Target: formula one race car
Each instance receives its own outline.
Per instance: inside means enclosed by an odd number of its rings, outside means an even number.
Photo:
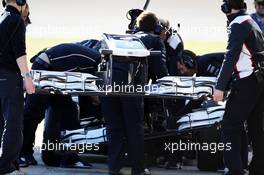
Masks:
[[[116,59],[126,62],[136,62],[143,65],[132,68],[129,76],[131,83],[138,67],[141,67],[142,77],[139,78],[143,86],[149,83],[144,81],[144,76],[147,76],[146,68],[146,57],[160,53],[146,50],[142,43],[133,35],[115,35],[103,34],[103,45],[107,47],[101,49],[103,60],[96,75],[76,73],[68,73],[40,71],[33,71],[33,77],[36,85],[41,93],[58,93],[64,95],[71,95],[76,107],[69,107],[65,106],[63,111],[58,114],[51,108],[47,111],[46,118],[43,142],[47,144],[55,142],[59,149],[43,149],[42,154],[42,159],[45,164],[51,166],[60,166],[63,157],[67,156],[76,155],[83,160],[90,162],[105,162],[107,158],[107,134],[104,121],[100,114],[100,107],[93,104],[90,100],[82,102],[87,96],[124,95],[132,95],[141,96],[147,99],[144,125],[145,133],[145,155],[147,166],[159,166],[167,168],[180,168],[185,159],[197,159],[197,167],[203,171],[215,171],[223,167],[223,163],[222,152],[215,148],[215,144],[220,143],[220,135],[221,123],[224,112],[225,105],[214,103],[208,99],[213,93],[215,78],[207,77],[165,77],[158,80],[156,84],[152,84],[147,87],[144,92],[130,94],[114,93],[111,89],[103,88],[98,88],[102,85],[107,85],[111,84],[111,77],[112,61]],[[203,100],[201,107],[192,110],[192,112],[178,116],[175,111],[187,100]],[[65,126],[66,119],[62,120],[57,119],[68,115],[70,109],[75,110],[75,116],[70,117],[79,120],[79,125],[72,127]],[[128,12],[131,20],[128,33],[135,33],[135,20],[142,10],[138,9],[133,9]],[[216,57],[223,56],[223,53],[214,53],[203,56],[205,57]],[[198,149],[194,149],[185,146],[193,144],[198,145]],[[181,150],[179,143],[184,143],[185,149]],[[214,149],[199,149],[203,145]],[[145,10],[149,4],[149,0],[147,0],[143,10]],[[179,35],[172,28],[174,34]],[[179,36],[174,38],[182,39]],[[88,111],[87,103],[90,107]]]
[[[223,166],[222,157],[222,153],[216,150],[213,153],[212,150],[197,150],[193,149],[189,150],[178,150],[172,151],[173,148],[165,150],[167,144],[171,145],[180,143],[215,144],[220,143],[220,134],[221,122],[224,111],[224,105],[216,104],[210,101],[205,101],[201,107],[192,111],[192,112],[182,116],[177,116],[174,120],[170,120],[170,122],[175,122],[173,128],[167,128],[166,123],[167,119],[175,117],[166,104],[166,99],[176,104],[177,99],[170,99],[162,98],[155,98],[151,105],[153,110],[150,111],[145,117],[145,135],[146,161],[149,166],[164,166],[168,168],[179,166],[182,162],[184,158],[189,159],[193,159],[197,158],[198,168],[203,171],[215,171]],[[107,149],[107,135],[105,125],[103,119],[92,116],[81,116],[79,128],[74,130],[65,130],[61,131],[61,137],[57,138],[63,146],[63,151],[59,152],[47,150],[42,150],[42,157],[45,164],[52,166],[60,166],[60,157],[67,152],[75,151],[81,157],[86,157],[87,161],[90,162],[94,161],[98,162],[106,161]],[[47,116],[44,135],[44,142],[52,142],[54,140],[54,128],[51,127],[55,125],[52,118],[55,118],[52,111],[49,112]],[[160,161],[162,157],[166,161],[164,162]]]
[[[220,134],[221,122],[224,111],[224,105],[215,104],[205,98],[213,94],[213,89],[216,79],[211,77],[178,77],[172,76],[159,79],[156,84],[149,85],[144,92],[130,94],[126,93],[114,92],[109,89],[103,89],[97,88],[97,80],[104,79],[105,85],[111,81],[111,76],[103,77],[100,78],[89,74],[61,72],[36,71],[33,74],[34,83],[41,92],[56,93],[67,95],[72,95],[76,103],[76,110],[84,109],[75,96],[79,96],[132,95],[141,96],[149,100],[147,104],[149,110],[145,114],[145,135],[146,161],[149,166],[157,165],[166,167],[167,168],[176,167],[183,163],[183,159],[194,159],[197,157],[199,169],[205,171],[215,171],[222,166],[222,155],[215,147],[220,141]],[[44,135],[44,144],[55,143],[60,146],[57,150],[44,149],[42,152],[42,158],[45,164],[52,166],[60,166],[62,157],[70,153],[79,155],[79,157],[86,157],[86,161],[106,161],[107,147],[107,134],[103,119],[100,117],[94,117],[95,113],[91,114],[82,114],[82,116],[73,116],[74,119],[79,118],[80,125],[74,129],[65,127],[62,129],[57,127],[65,120],[57,120],[54,111],[49,110],[46,120]],[[143,64],[142,59],[147,56],[153,53],[145,50],[143,46],[136,50],[137,60],[133,53],[135,49],[124,48],[123,44],[121,49],[115,48],[120,46],[111,44],[112,48],[109,47],[108,50],[102,50],[103,54],[112,54],[108,58],[115,59],[114,54],[118,54],[118,60],[122,54],[128,57],[132,54],[133,58],[127,60],[134,62],[138,60]],[[195,109],[190,113],[180,116],[175,116],[173,110],[181,100],[204,100],[204,102],[199,108]],[[133,44],[127,44],[126,47],[134,47],[135,45],[139,48],[136,38],[132,35],[109,35],[105,34],[107,42],[127,42],[133,42]],[[174,148],[178,143],[183,143],[188,145],[194,143],[203,147],[205,143],[209,148],[213,145],[215,150],[207,149],[200,149],[191,148],[184,151]],[[105,72],[101,71],[101,75],[110,75],[111,67],[111,61],[106,64]],[[67,106],[65,109],[60,115],[67,115]],[[215,56],[220,54],[210,54],[204,56]],[[168,127],[168,121],[172,127]]]

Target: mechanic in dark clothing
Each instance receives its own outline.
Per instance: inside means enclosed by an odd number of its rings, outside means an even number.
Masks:
[[[177,76],[179,73],[177,67],[177,61],[179,60],[184,49],[184,45],[183,41],[181,37],[177,32],[177,31],[170,27],[170,23],[168,20],[164,19],[159,19],[159,22],[162,27],[162,30],[160,34],[159,34],[161,38],[164,42],[166,50],[166,62],[168,70],[170,76]]]
[[[25,33],[25,22],[22,17],[26,10],[26,1],[7,0],[2,2],[6,7],[4,12],[0,18],[0,104],[0,135],[1,139],[0,158],[0,174],[25,174],[22,172],[18,171],[15,162],[19,155],[22,144],[23,137],[22,133],[23,125],[23,117],[22,113],[24,108],[23,103],[23,76],[26,90],[29,95],[35,92],[35,88],[32,81],[27,64],[26,54]]]
[[[235,175],[244,175],[241,154],[241,134],[245,121],[247,121],[248,127],[249,137],[252,142],[253,152],[253,158],[249,168],[250,172],[250,175],[264,175],[264,168],[263,164],[264,160],[264,143],[263,120],[264,98],[263,64],[264,58],[264,39],[263,34],[259,27],[245,11],[245,4],[243,0],[227,0],[222,6],[222,11],[227,15],[228,21],[229,38],[226,55],[219,75],[214,94],[214,101],[223,101],[224,97],[224,92],[227,88],[230,81],[232,81],[231,93],[228,98],[222,126],[223,132],[223,139],[224,143],[231,143],[232,150],[224,152],[225,162],[229,170],[228,174]]]
[[[97,70],[97,66],[101,59],[100,53],[97,50],[83,46],[80,44],[68,43],[66,44],[60,44],[40,53],[31,59],[33,63],[32,70],[64,71],[78,72],[89,73],[93,74]],[[66,112],[68,113],[64,115],[69,115],[69,117],[74,114],[74,103],[71,99],[71,96],[54,96],[38,94],[28,95],[25,101],[24,124],[24,140],[22,150],[20,156],[20,166],[36,165],[37,163],[33,156],[33,149],[35,138],[35,134],[38,124],[43,120],[45,116],[45,112],[49,105],[60,101],[68,105],[68,111],[72,108],[73,112]]]
[[[102,99],[102,112],[106,122],[107,131],[109,147],[109,174],[114,175],[122,174],[119,172],[124,165],[125,151],[125,139],[128,147],[128,155],[132,164],[132,175],[141,175],[145,174],[144,169],[144,142],[143,119],[144,112],[143,107],[143,99],[140,97],[106,97]],[[148,58],[149,71],[148,69],[149,75],[148,79],[152,79],[154,81],[158,78],[165,76],[168,74],[166,66],[166,54],[164,45],[161,40],[157,35],[154,35],[154,30],[158,23],[158,20],[155,14],[148,12],[143,12],[137,19],[137,25],[141,31],[136,34],[149,50],[155,50],[163,52],[161,56],[156,56]],[[113,70],[113,81],[117,84],[127,83],[128,64],[119,63],[115,62]]]
[[[82,73],[90,72],[94,73],[97,69],[97,66],[100,61],[100,53],[96,50],[87,47],[77,43],[67,43],[63,44],[60,44],[49,49],[44,52],[39,54],[38,56],[33,58],[31,61],[33,61],[32,69],[35,70],[42,70],[59,71],[84,72]]]
[[[179,72],[183,75],[192,76],[196,73],[196,76],[217,77],[221,69],[222,64],[224,59],[224,53],[218,53],[208,54],[200,56],[196,56],[195,53],[192,52],[188,50],[184,50],[182,56],[180,60],[177,64]],[[192,100],[183,108],[175,114],[176,117],[185,115],[186,114],[191,113],[193,109],[197,109],[202,107],[201,106],[204,100]],[[243,169],[248,169],[248,144],[246,132],[247,131],[243,130],[242,137],[242,141],[243,147],[241,153],[242,155]],[[176,123],[174,122],[167,122],[170,123]]]
[[[196,56],[196,54],[191,51],[187,50],[184,50],[181,57],[177,63],[177,67],[180,74],[180,75],[187,76],[195,76],[193,75],[200,76],[213,77],[217,77],[219,72],[220,72],[221,66],[224,58],[224,54],[223,53],[219,53],[209,54],[201,56]],[[176,116],[181,116],[186,114],[192,112],[192,109],[196,109],[201,107],[203,100],[192,100],[183,108],[177,112]]]
[[[220,72],[221,67],[224,57],[224,53],[218,53],[208,54],[201,56],[196,56],[196,54],[189,50],[184,50],[182,55],[180,59],[177,62],[177,67],[179,71],[180,75],[191,76],[195,74],[198,76],[217,77],[219,72]]]
[[[197,55],[193,52],[189,50],[184,50],[182,53],[181,57],[177,62],[177,67],[179,74],[179,75],[186,76],[194,76],[194,75],[198,76],[217,77],[219,72],[220,72],[221,67],[224,57],[224,53],[209,54],[201,56],[195,56]],[[168,129],[173,129],[177,118],[186,114],[191,113],[193,109],[195,109],[200,108],[203,101],[204,100],[192,100],[187,103],[184,107],[179,110],[173,115],[174,117],[170,119],[167,123],[168,125]]]
[[[184,49],[184,44],[182,39],[178,32],[170,26],[170,24],[169,20],[165,19],[159,19],[159,24],[161,25],[162,29],[159,35],[163,41],[165,45],[166,51],[166,62],[168,70],[170,76],[178,76],[179,72],[177,67],[177,63],[179,59],[180,59]],[[172,116],[180,110],[185,106],[185,100],[177,99],[145,99],[145,117],[152,116],[150,115],[149,115],[152,111],[157,109],[158,108],[153,108],[153,105],[159,105],[161,110],[166,110],[162,107],[166,106],[167,115]]]

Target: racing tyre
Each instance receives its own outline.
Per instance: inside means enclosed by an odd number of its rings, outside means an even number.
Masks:
[[[60,165],[61,160],[61,156],[57,155],[59,154],[54,151],[44,150],[42,150],[41,157],[42,157],[42,161],[43,161],[45,165],[50,166],[59,167]]]
[[[49,107],[46,113],[45,120],[44,132],[43,137],[42,154],[41,152],[42,161],[48,166],[53,166],[57,167],[60,166],[61,160],[61,156],[56,152],[56,148],[53,147],[57,144],[60,139],[60,119],[57,114],[57,110],[54,110],[52,105],[52,107]]]
[[[212,153],[212,150],[198,150],[197,153],[197,166],[200,171],[217,171],[223,164],[223,155],[221,151],[216,150],[216,153]],[[209,145],[212,144],[218,144],[220,141],[220,133],[216,126],[212,126],[212,127],[201,130],[198,134],[197,140],[198,138],[198,143],[203,144],[205,143]]]

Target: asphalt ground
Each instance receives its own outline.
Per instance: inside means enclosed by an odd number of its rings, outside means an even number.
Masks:
[[[22,168],[22,171],[26,172],[29,175],[108,175],[107,170],[107,164],[91,164],[94,166],[90,169],[74,168],[67,168],[49,167],[45,165],[44,164],[41,159],[41,156],[40,151],[35,151],[35,155],[34,155],[37,160],[39,164],[36,166],[31,166],[26,168]],[[183,166],[182,169],[178,170],[168,170],[161,168],[151,168],[151,174],[154,175],[220,175],[223,173],[209,172],[202,172],[198,170],[196,166]],[[36,141],[35,146],[37,147],[41,146],[42,142],[43,130],[43,121],[39,126],[37,131],[36,134]],[[130,168],[126,168],[122,169],[122,171],[125,175],[130,175]]]
[[[94,166],[90,169],[74,168],[67,168],[49,167],[45,165],[44,164],[41,160],[41,158],[40,153],[36,153],[35,156],[39,164],[36,166],[31,166],[26,168],[22,168],[22,171],[26,172],[29,175],[46,175],[44,174],[53,175],[108,175],[107,170],[107,165],[105,164],[91,164]],[[183,166],[182,169],[178,170],[166,170],[162,168],[151,168],[151,174],[154,175],[219,175],[223,173],[207,172],[202,172],[198,170],[195,166]],[[130,168],[125,168],[121,170],[124,174],[125,175],[129,175],[130,173]]]

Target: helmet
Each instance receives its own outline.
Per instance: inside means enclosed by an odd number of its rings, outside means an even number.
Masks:
[[[197,64],[195,58],[196,60],[196,54],[193,52],[189,50],[184,50],[182,53],[182,55],[180,61],[181,63],[185,65],[188,69],[193,69],[195,68]]]

